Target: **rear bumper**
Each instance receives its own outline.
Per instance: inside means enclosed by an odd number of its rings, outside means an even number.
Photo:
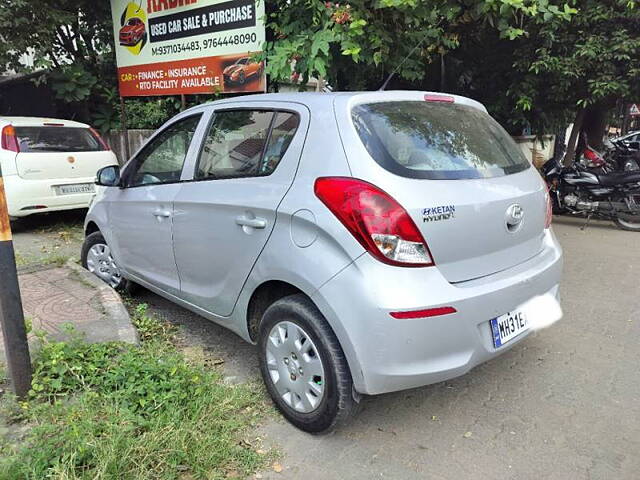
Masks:
[[[32,214],[74,209],[87,208],[95,194],[79,194],[57,195],[54,187],[61,185],[89,183],[93,184],[96,176],[80,178],[68,178],[37,180],[25,180],[16,175],[4,176],[4,181],[10,217],[24,217]]]
[[[472,281],[450,285],[436,268],[401,268],[385,265],[375,260],[369,255],[363,255],[319,289],[313,299],[329,321],[339,339],[347,357],[357,391],[366,394],[377,394],[432,384],[462,375],[477,365],[501,354],[520,342],[530,334],[532,330],[524,333],[497,349],[493,345],[490,320],[515,308],[538,295],[553,295],[557,297],[562,267],[562,251],[552,231],[545,233],[544,249],[538,255],[510,269]],[[452,306],[458,311],[453,314],[429,318],[398,320],[390,316],[389,312],[425,309],[440,306]]]

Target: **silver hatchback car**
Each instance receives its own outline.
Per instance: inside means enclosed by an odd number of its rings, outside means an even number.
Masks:
[[[258,346],[262,377],[278,409],[296,426],[311,433],[329,430],[352,414],[362,394],[372,395],[426,385],[459,376],[522,341],[529,333],[560,318],[558,290],[562,267],[562,251],[550,227],[551,213],[546,185],[512,140],[480,103],[462,97],[422,92],[270,94],[229,99],[191,108],[167,122],[121,170],[109,166],[98,172],[98,192],[85,221],[86,238],[82,253],[84,266],[117,289],[137,283],[229,329]]]

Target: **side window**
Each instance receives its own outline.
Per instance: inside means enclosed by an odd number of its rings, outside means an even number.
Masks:
[[[188,117],[173,124],[167,128],[156,137],[139,153],[135,160],[132,173],[127,175],[127,187],[166,183],[179,181],[188,150],[201,116],[200,114]]]
[[[268,145],[266,149],[260,169],[262,175],[269,175],[274,171],[287,150],[297,130],[299,123],[299,119],[297,115],[285,112],[278,112],[274,121]]]
[[[196,175],[197,180],[261,176],[270,175],[275,170],[286,150],[298,126],[297,115],[281,112],[240,110],[238,111],[225,111],[217,113],[211,126],[201,152]]]

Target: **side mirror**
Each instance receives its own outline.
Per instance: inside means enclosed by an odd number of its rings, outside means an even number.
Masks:
[[[96,185],[109,187],[118,186],[120,182],[120,167],[115,165],[104,167],[97,172],[97,177],[95,183]]]

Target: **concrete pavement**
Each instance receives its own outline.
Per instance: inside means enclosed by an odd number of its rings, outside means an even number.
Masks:
[[[34,330],[39,329],[60,338],[64,336],[61,326],[67,322],[75,325],[76,329],[85,334],[87,341],[102,341],[111,340],[136,341],[137,335],[118,294],[94,276],[90,274],[77,263],[84,237],[83,226],[86,210],[72,210],[40,215],[29,216],[12,223],[15,250],[25,313],[34,323]]]

